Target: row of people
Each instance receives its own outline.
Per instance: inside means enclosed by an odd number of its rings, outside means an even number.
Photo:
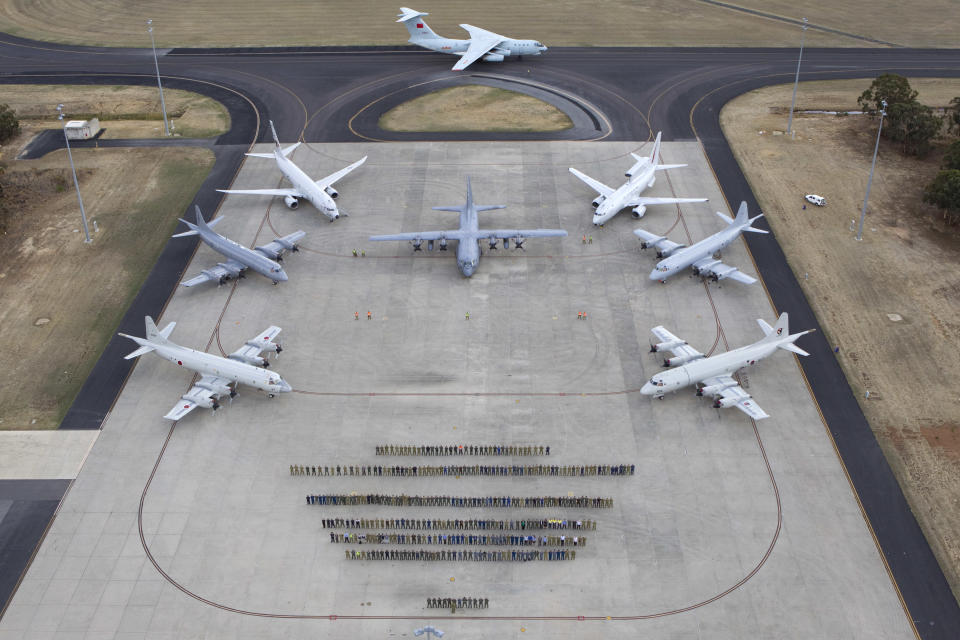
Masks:
[[[344,556],[349,560],[423,561],[491,562],[565,561],[575,560],[577,550],[565,549],[539,551],[535,550],[523,551],[469,550],[447,550],[431,551],[422,549],[414,550],[380,550],[376,549],[364,550],[357,550],[347,549]]]
[[[330,466],[290,465],[290,474],[300,476],[370,476],[383,477],[489,476],[500,477],[549,476],[581,477],[596,476],[616,476],[635,475],[635,465],[544,465],[460,465],[382,466],[342,465]]]
[[[532,496],[517,497],[505,496],[488,496],[484,497],[397,495],[367,494],[362,495],[344,494],[307,494],[306,499],[307,505],[319,505],[342,506],[367,505],[429,507],[448,507],[465,508],[482,507],[545,508],[549,507],[590,508],[613,508],[613,499],[604,497]]]
[[[517,456],[525,456],[550,455],[550,447],[542,445],[402,445],[387,444],[376,446],[376,455],[425,456],[449,456],[460,455],[483,456],[500,456],[504,455]]]
[[[510,535],[502,534],[494,535],[478,534],[474,535],[452,534],[354,533],[350,532],[338,533],[330,531],[330,539],[331,543],[418,545],[465,545],[488,546],[528,546],[581,547],[586,545],[586,536],[558,536]]]
[[[514,520],[454,519],[417,519],[351,518],[323,518],[322,523],[323,527],[329,529],[390,529],[413,530],[498,530],[502,531],[551,530],[596,530],[596,522],[591,520],[562,519],[558,518]]]
[[[477,608],[489,608],[489,598],[474,598],[466,597],[464,598],[427,598],[427,608],[449,608],[453,610],[460,608],[476,609]]]

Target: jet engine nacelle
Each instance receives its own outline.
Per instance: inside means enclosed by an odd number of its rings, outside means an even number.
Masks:
[[[331,198],[335,199],[339,196],[339,192],[332,187],[328,186],[324,190]]]
[[[714,401],[713,406],[715,408],[728,408],[734,406],[740,402],[741,402],[746,398],[740,397],[731,397],[729,398],[718,398]]]
[[[654,175],[650,180],[647,185],[647,188],[653,187],[656,181],[656,176]]]
[[[434,249],[435,242],[432,238],[427,241],[427,247],[428,251],[433,251]]]
[[[625,177],[632,178],[646,163],[646,159],[639,161],[632,166],[629,170],[625,172]]]
[[[233,389],[229,385],[225,384],[213,384],[197,383],[196,387],[197,386],[207,389],[213,393],[219,395],[226,395],[228,394],[233,395]]]
[[[661,351],[665,350],[669,350],[679,346],[686,345],[688,342],[681,340],[671,341],[658,343],[651,346],[650,352],[652,353]]]
[[[502,62],[504,59],[504,55],[491,53],[484,56],[483,60],[487,62]]]
[[[248,356],[240,354],[231,354],[228,358],[254,366],[268,367],[269,363],[262,357],[258,356]]]
[[[696,393],[697,396],[713,396],[721,393],[722,391],[735,385],[737,383],[728,383],[726,384],[718,384],[702,386],[698,386]]]
[[[646,206],[640,205],[632,209],[632,216],[636,219],[642,218],[646,211]]]
[[[439,250],[442,251],[446,251],[447,249],[447,242],[446,238],[441,237],[439,241]]]
[[[605,201],[606,197],[601,195],[594,199],[591,204],[595,208],[597,208]]]
[[[289,195],[284,197],[284,204],[291,210],[295,210],[299,207],[299,202],[298,198]]]
[[[260,343],[249,341],[244,344],[251,347],[258,348],[264,351],[270,351],[274,352],[278,354],[283,351],[282,347],[279,342],[268,341],[264,343]]]
[[[182,396],[182,399],[189,402],[195,402],[199,407],[216,410],[221,406],[214,396],[197,398],[199,397],[192,397]]]
[[[704,357],[702,354],[688,354],[690,355],[671,357],[673,358],[664,359],[664,367],[672,367],[679,366],[693,360]]]

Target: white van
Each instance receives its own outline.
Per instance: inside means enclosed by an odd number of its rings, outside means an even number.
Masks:
[[[813,194],[809,194],[805,196],[805,200],[817,206],[825,206],[826,202],[825,198],[821,196]]]

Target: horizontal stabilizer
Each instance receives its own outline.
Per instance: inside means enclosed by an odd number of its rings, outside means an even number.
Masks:
[[[152,345],[143,345],[123,358],[126,359],[132,359],[155,350],[155,347]]]
[[[249,157],[263,158],[268,159],[274,159],[275,155],[272,153],[246,153],[245,155]]]
[[[715,215],[725,221],[728,225],[733,224],[735,223],[734,219],[723,213],[719,211],[718,210],[715,214]]]
[[[785,343],[777,346],[783,349],[797,354],[803,356],[809,356],[810,354],[792,343]]]
[[[440,211],[455,212],[459,213],[463,213],[465,207],[461,206],[434,206],[431,210]]]
[[[658,171],[687,167],[687,164],[659,164],[655,166],[655,170]]]
[[[762,318],[758,318],[757,321],[758,324],[762,330],[765,336],[768,336],[774,332],[773,327]]]
[[[188,231],[176,234],[171,237],[176,238],[185,237],[198,235],[200,233],[195,229],[193,229]]]

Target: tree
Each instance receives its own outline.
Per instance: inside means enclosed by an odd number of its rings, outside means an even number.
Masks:
[[[928,152],[930,148],[930,141],[938,135],[942,126],[942,118],[934,114],[932,108],[915,101],[904,103],[895,103],[888,106],[888,123],[883,130],[888,138],[894,141],[900,142],[904,153],[910,155],[922,155]]]
[[[0,143],[3,143],[20,133],[20,125],[14,111],[6,104],[0,104]]]
[[[948,147],[944,156],[942,168],[946,170],[960,170],[960,140],[954,142]]]
[[[926,187],[923,197],[924,202],[934,205],[942,209],[945,217],[951,225],[960,221],[960,170],[945,170],[939,172],[933,182]]]
[[[918,92],[910,88],[907,78],[899,75],[887,73],[881,75],[874,80],[869,88],[861,94],[857,101],[863,111],[875,116],[882,108],[881,101],[886,100],[888,104],[888,109],[894,105],[915,102]]]
[[[952,99],[947,110],[948,129],[951,131],[956,131],[956,133],[960,134],[960,96],[959,96]]]

